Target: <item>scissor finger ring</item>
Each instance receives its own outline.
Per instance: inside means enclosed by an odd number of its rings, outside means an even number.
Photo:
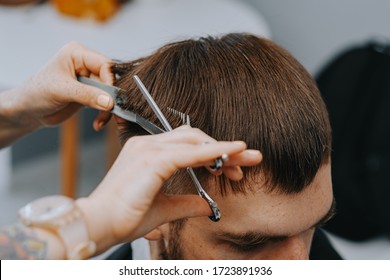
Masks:
[[[215,172],[219,170],[223,167],[224,161],[225,163],[228,159],[228,155],[224,153],[223,155],[222,153],[222,156],[216,159],[215,160],[215,164],[216,165],[208,167],[211,168],[209,169]]]

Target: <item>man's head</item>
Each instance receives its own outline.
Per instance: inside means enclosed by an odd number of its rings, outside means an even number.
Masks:
[[[181,119],[168,111],[168,107],[190,115],[192,126],[199,128],[217,140],[244,140],[250,148],[260,150],[263,154],[263,162],[255,167],[244,168],[244,178],[238,182],[229,181],[223,177],[214,177],[202,168],[195,170],[203,186],[218,204],[222,213],[222,220],[215,224],[205,217],[179,221],[159,227],[162,238],[159,249],[165,258],[235,258],[300,258],[308,254],[314,226],[326,215],[332,204],[332,196],[330,174],[330,158],[331,132],[326,109],[314,81],[304,68],[287,52],[270,41],[247,34],[229,34],[220,38],[202,38],[198,40],[188,40],[166,45],[150,56],[132,62],[114,65],[113,72],[118,75],[115,85],[123,89],[124,107],[137,113],[155,123],[159,122],[135,86],[131,76],[138,74],[174,127],[180,125]],[[165,192],[174,194],[196,193],[195,188],[185,172],[179,172],[165,184]],[[123,141],[136,134],[146,134],[134,124],[121,122],[120,128]]]

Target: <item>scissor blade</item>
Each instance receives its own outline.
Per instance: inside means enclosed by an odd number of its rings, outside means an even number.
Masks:
[[[79,82],[91,86],[101,89],[106,92],[109,93],[114,100],[114,106],[112,110],[111,109],[111,113],[132,122],[136,122],[136,114],[130,111],[126,111],[121,108],[116,104],[116,100],[118,92],[121,90],[120,88],[105,84],[99,82],[86,77],[80,76],[77,77],[77,78]]]
[[[159,134],[165,132],[167,132],[166,131],[155,125],[149,121],[142,117],[138,115],[136,115],[136,123],[142,127],[145,130],[151,134]]]
[[[172,129],[171,125],[169,123],[154,100],[142,82],[137,75],[134,75],[133,78],[141,92],[146,99],[148,103],[166,130],[167,131],[171,131]]]
[[[131,111],[123,109],[117,105],[116,101],[117,95],[121,90],[120,88],[99,82],[86,77],[78,76],[77,78],[79,82],[88,85],[99,88],[105,91],[111,95],[115,102],[115,104],[111,112],[111,113],[116,115],[128,121],[135,123],[139,125],[151,134],[158,134],[164,132],[166,132],[160,128],[149,121]]]
[[[117,87],[102,83],[92,79],[85,77],[81,76],[77,76],[77,80],[82,83],[88,85],[99,88],[106,92],[110,94],[113,99],[115,100],[118,93],[121,89]]]

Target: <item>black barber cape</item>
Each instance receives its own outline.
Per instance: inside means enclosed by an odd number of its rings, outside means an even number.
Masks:
[[[314,233],[313,240],[310,255],[310,260],[341,260],[341,257],[333,247],[328,239],[322,230],[318,229]],[[120,247],[110,255],[109,255],[107,259],[112,260],[132,260],[132,249],[130,244],[125,244]]]

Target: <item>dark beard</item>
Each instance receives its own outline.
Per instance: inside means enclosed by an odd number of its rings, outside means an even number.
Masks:
[[[168,243],[168,248],[165,244],[164,240],[159,240],[158,242],[159,252],[160,252],[159,257],[161,260],[184,260],[183,252],[182,247],[181,237],[180,233],[183,226],[185,222],[185,220],[179,220],[181,221],[177,221],[170,223],[170,237]]]

